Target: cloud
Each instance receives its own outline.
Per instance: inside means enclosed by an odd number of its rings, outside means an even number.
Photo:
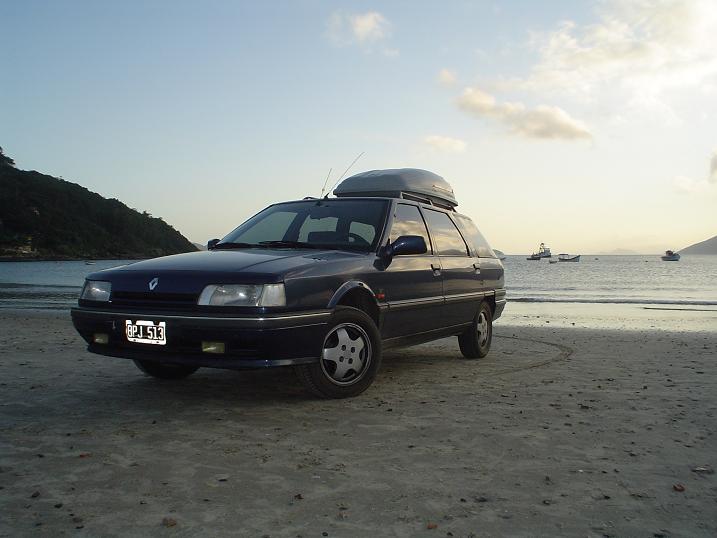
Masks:
[[[338,46],[357,45],[370,52],[391,35],[391,24],[380,12],[372,11],[360,14],[335,11],[329,18],[327,25],[327,33],[331,41]],[[398,51],[394,49],[380,48],[386,56],[398,56]]]
[[[431,135],[424,138],[424,142],[433,149],[440,152],[449,153],[460,153],[464,152],[467,146],[466,142],[462,140],[454,138],[436,135]]]
[[[489,118],[502,124],[508,128],[509,132],[530,138],[575,140],[580,139],[591,139],[592,135],[583,123],[571,117],[559,107],[542,105],[532,108],[526,107],[523,103],[515,102],[508,102],[500,103],[491,95],[477,88],[465,88],[462,95],[458,100],[458,105],[460,109],[479,118]]]
[[[706,180],[697,180],[684,176],[676,176],[673,180],[673,186],[675,191],[681,194],[704,194],[710,191],[711,184]]]
[[[601,4],[598,23],[581,25],[571,21],[562,22],[554,31],[533,35],[529,46],[538,53],[538,60],[526,78],[504,81],[504,85],[513,89],[556,92],[572,95],[589,101],[604,97],[604,91],[628,91],[630,105],[665,109],[664,94],[667,90],[685,88],[701,88],[717,75],[717,50],[714,39],[717,34],[717,7],[713,0],[666,0],[654,1],[642,0],[622,1],[613,0]]]
[[[697,180],[684,176],[678,176],[673,179],[673,186],[676,191],[683,194],[702,194],[710,192],[717,186],[717,149],[712,154],[710,160],[710,169],[707,178],[702,180]]]
[[[445,68],[440,70],[437,76],[437,81],[441,84],[445,86],[454,86],[457,81],[457,77],[454,71]]]

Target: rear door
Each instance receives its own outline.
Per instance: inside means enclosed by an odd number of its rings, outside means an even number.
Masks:
[[[443,301],[443,294],[439,259],[434,255],[424,220],[417,206],[409,203],[396,203],[388,241],[393,242],[400,236],[415,235],[424,237],[428,249],[427,253],[419,255],[395,255],[379,276],[376,292],[383,292],[388,305],[388,310],[385,314],[383,328],[383,338],[390,338],[409,335],[431,330],[440,325]]]
[[[443,318],[443,326],[450,326],[471,322],[476,314],[478,301],[481,296],[480,289],[480,267],[477,259],[471,257],[466,243],[449,215],[441,211],[425,208],[422,209],[434,246],[434,251],[439,254],[443,279],[443,289],[445,300]]]
[[[477,262],[479,263],[480,269],[481,289],[488,295],[493,294],[496,288],[504,287],[503,266],[484,237],[471,219],[463,215],[456,214],[455,218],[460,230],[467,241]]]

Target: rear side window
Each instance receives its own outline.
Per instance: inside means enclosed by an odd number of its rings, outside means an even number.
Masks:
[[[479,257],[496,257],[491,247],[471,219],[462,215],[455,215],[456,219],[462,231],[464,236],[471,245]]]
[[[409,235],[418,236],[422,236],[430,253],[431,245],[425,223],[417,206],[405,204],[397,204],[394,217],[389,239],[392,244],[398,237]]]
[[[433,240],[438,254],[444,256],[468,256],[466,245],[458,230],[450,218],[444,213],[428,209],[424,209],[424,214]]]

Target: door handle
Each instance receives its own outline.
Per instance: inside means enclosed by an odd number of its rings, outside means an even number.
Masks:
[[[437,265],[432,263],[431,266],[431,268],[436,276],[441,274],[441,269],[440,265]]]
[[[481,273],[480,264],[478,263],[473,263],[473,267],[475,271],[476,274],[480,274]]]

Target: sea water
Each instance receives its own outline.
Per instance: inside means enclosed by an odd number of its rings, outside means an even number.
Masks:
[[[659,256],[583,256],[579,262],[562,262],[550,264],[548,260],[528,261],[525,256],[508,256],[504,263],[508,302],[504,315],[498,323],[519,325],[549,323],[558,326],[638,328],[656,328],[680,330],[717,330],[717,256],[683,256],[679,262],[662,262]],[[66,310],[75,305],[86,275],[103,269],[133,263],[127,260],[102,260],[88,266],[84,261],[32,262],[0,262],[0,308],[41,309],[55,309]]]

